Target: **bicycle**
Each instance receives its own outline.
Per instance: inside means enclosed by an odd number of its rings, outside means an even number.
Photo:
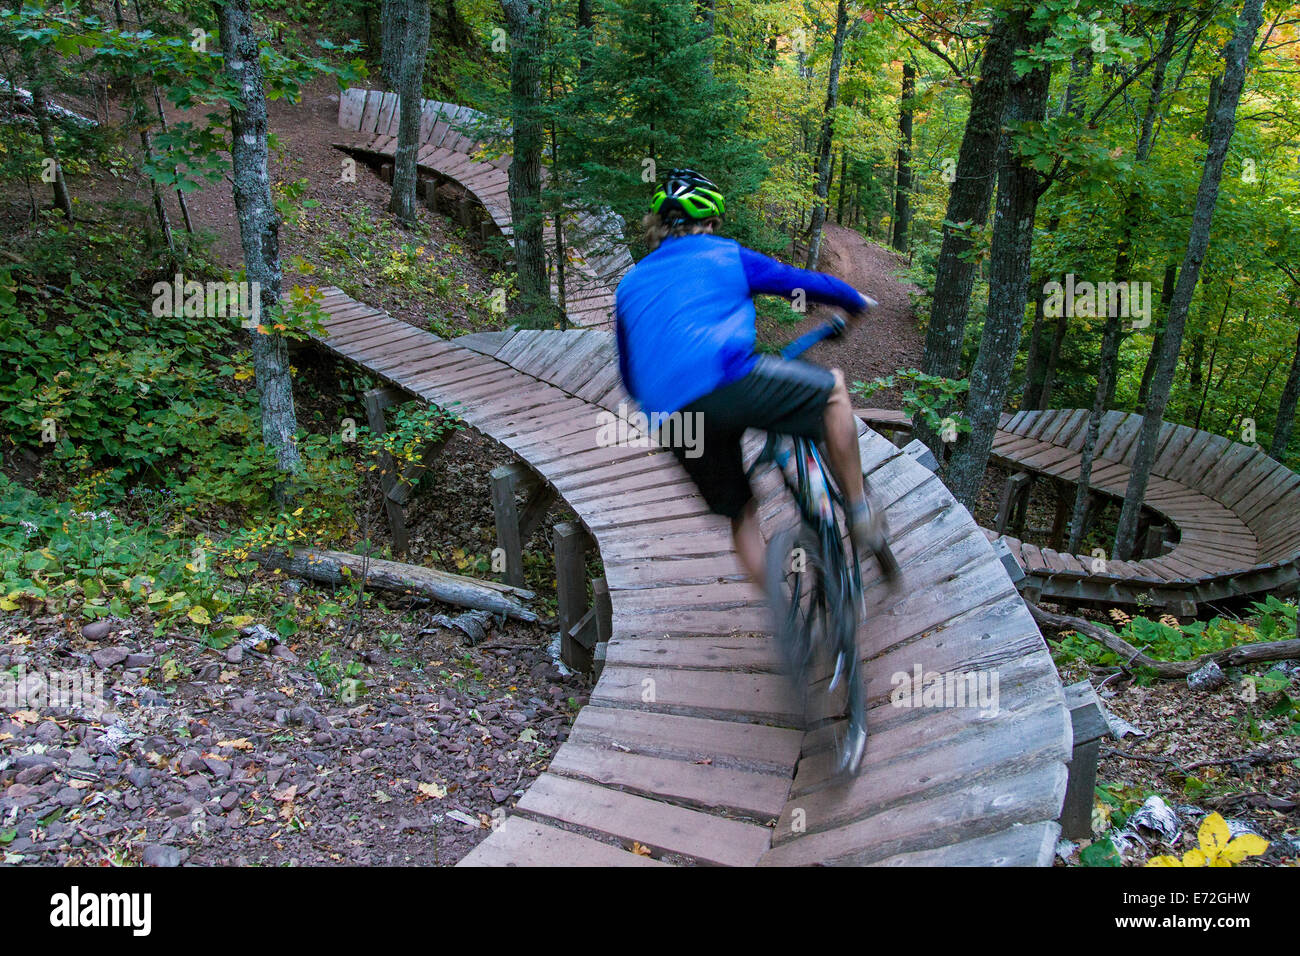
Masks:
[[[831,717],[837,775],[856,775],[865,750],[867,735],[864,682],[861,678],[856,636],[860,613],[866,615],[857,548],[851,538],[847,539],[848,559],[840,529],[847,510],[843,494],[836,486],[821,449],[810,439],[769,433],[762,451],[749,470],[750,477],[765,463],[778,466],[800,512],[799,524],[776,534],[767,547],[767,591],[773,606],[775,631],[792,681],[802,700],[806,724],[809,712],[809,675],[831,669],[826,715],[843,714],[843,724]],[[819,342],[842,334],[848,322],[837,314],[829,322],[791,342],[780,355],[792,360]],[[896,570],[897,564],[885,543],[881,561]],[[843,702],[837,701],[835,691],[843,684]]]

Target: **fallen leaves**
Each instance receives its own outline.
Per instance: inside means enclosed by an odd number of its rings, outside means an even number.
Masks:
[[[1249,856],[1260,855],[1267,851],[1270,843],[1257,835],[1248,832],[1232,839],[1227,823],[1219,813],[1215,812],[1208,815],[1198,830],[1199,847],[1189,850],[1180,860],[1176,857],[1167,855],[1154,857],[1146,863],[1147,867],[1200,867],[1204,866],[1227,867],[1240,862]]]
[[[443,788],[432,782],[420,782],[417,787],[418,793],[415,799],[416,804],[425,799],[441,799],[445,797],[447,791]]]

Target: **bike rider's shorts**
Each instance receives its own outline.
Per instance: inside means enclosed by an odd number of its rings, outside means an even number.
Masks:
[[[763,356],[747,375],[696,400],[681,409],[682,416],[690,415],[697,442],[689,446],[677,441],[668,442],[713,512],[729,518],[737,517],[753,495],[745,470],[741,442],[746,429],[751,428],[821,441],[824,430],[824,411],[836,383],[831,371],[807,362]]]

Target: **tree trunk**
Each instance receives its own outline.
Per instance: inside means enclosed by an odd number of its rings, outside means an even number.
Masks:
[[[1235,115],[1245,81],[1247,58],[1262,19],[1263,0],[1246,0],[1233,35],[1224,50],[1225,68],[1189,233],[1188,245],[1170,306],[1159,363],[1153,375],[1150,396],[1133,458],[1133,463],[1116,534],[1114,553],[1118,560],[1127,560],[1132,556],[1146,489],[1156,452],[1157,440],[1168,400],[1187,315],[1210,240],[1210,231],[1228,147],[1235,128]]]
[[[1022,35],[1028,10],[1015,7],[995,23],[983,53],[979,77],[972,92],[970,112],[964,131],[944,218],[943,239],[937,264],[930,319],[927,330],[923,363],[926,373],[947,378],[959,377],[962,350],[976,265],[971,259],[973,233],[980,231],[987,220],[994,179],[989,170],[994,170],[1001,140],[1002,117],[1012,79],[1016,37]],[[918,420],[915,433],[940,457],[942,451],[938,435]]]
[[[278,243],[279,220],[272,200],[268,168],[268,119],[257,40],[254,35],[250,0],[227,0],[213,4],[219,21],[224,73],[240,92],[241,108],[231,107],[231,154],[233,193],[247,277],[260,294],[260,306],[263,316],[273,315],[278,308],[282,275]],[[261,409],[263,442],[276,453],[279,471],[297,474],[301,464],[295,438],[297,428],[287,347],[283,337],[251,329],[252,353]]]
[[[541,325],[552,313],[547,272],[541,187],[541,161],[544,142],[544,125],[541,112],[542,100],[541,65],[544,49],[545,23],[549,10],[547,0],[501,0],[510,36],[510,74],[513,135],[513,156],[509,171],[508,194],[511,206],[515,254],[520,296],[516,308],[518,316],[529,316],[530,324]]]
[[[1121,341],[1121,317],[1117,314],[1107,316],[1100,353],[1097,385],[1080,455],[1080,467],[1070,528],[1069,550],[1072,554],[1079,550],[1085,533],[1091,499],[1090,482],[1101,421],[1112,399],[1118,375],[1118,359]],[[1140,166],[1146,162],[1154,145],[1154,120],[1158,112],[1168,63],[1173,54],[1181,14],[1175,13],[1169,18],[1153,68],[1150,89],[1134,159],[1135,165]],[[1132,236],[1140,213],[1140,197],[1136,188],[1129,188],[1121,218],[1114,273],[1115,281],[1125,282],[1131,265]]]
[[[407,0],[382,0],[381,13],[381,60],[380,79],[385,90],[394,91],[399,88],[402,62],[402,50],[405,33],[404,13]]]
[[[897,168],[892,246],[900,252],[906,252],[911,215],[910,198],[912,183],[911,157],[913,110],[910,101],[915,91],[915,70],[911,63],[904,61],[902,69],[902,81],[899,120],[900,145],[897,154]]]
[[[51,183],[54,206],[70,221],[73,217],[71,198],[64,177],[63,170],[54,136],[52,121],[50,117],[48,95],[43,83],[33,83],[31,105],[37,121],[38,130],[46,160],[53,160],[53,179]]]
[[[812,209],[811,229],[806,268],[815,270],[819,260],[822,238],[822,232],[827,213],[827,199],[829,192],[834,126],[834,115],[837,104],[839,83],[847,25],[847,0],[838,0],[835,31],[818,152],[818,179],[815,192],[817,198]]]
[[[1168,263],[1166,268],[1162,284],[1160,305],[1161,309],[1160,317],[1157,321],[1151,349],[1144,370],[1139,390],[1138,401],[1139,406],[1145,407],[1148,398],[1151,378],[1157,364],[1163,343],[1164,321],[1176,282],[1178,264]]]
[[[1269,455],[1275,460],[1281,462],[1285,457],[1290,440],[1300,393],[1300,335],[1298,333],[1295,352],[1289,375],[1282,393],[1275,423]],[[1294,312],[1298,296],[1293,292],[1288,307],[1288,312]]]
[[[836,220],[839,225],[844,225],[845,200],[850,183],[847,153],[847,148],[842,145],[840,159],[840,174]]]
[[[971,508],[981,483],[1006,396],[1024,322],[1035,214],[1039,195],[1038,176],[1030,165],[1012,153],[1010,132],[1005,136],[1004,163],[998,171],[997,198],[991,248],[988,308],[978,355],[971,373],[965,415],[972,429],[955,447],[946,474],[947,483],[958,501]],[[1007,120],[1012,123],[1041,121],[1045,116],[1051,69],[1040,67],[1013,81],[1007,104]],[[1023,19],[1016,33],[1017,46],[1031,46],[1042,41],[1043,31],[1026,32]]]
[[[579,49],[579,85],[585,87],[590,84],[592,65],[593,61],[592,56],[593,51],[591,45],[593,41],[594,23],[592,0],[578,0],[577,13],[577,25],[579,34],[583,41]]]
[[[400,113],[397,145],[394,158],[392,188],[389,209],[403,224],[410,226],[417,222],[417,204],[416,189],[418,174],[416,159],[420,145],[419,141],[424,73],[430,26],[430,0],[405,0],[401,5],[401,22],[404,30],[398,92]]]

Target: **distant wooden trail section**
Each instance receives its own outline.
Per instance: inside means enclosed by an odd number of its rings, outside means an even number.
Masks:
[[[606,664],[568,738],[504,824],[462,861],[465,865],[536,864],[652,865],[662,862],[733,865],[824,863],[865,864],[1051,864],[1073,738],[1065,697],[1043,640],[988,540],[933,474],[862,425],[862,466],[889,519],[904,583],[889,589],[872,562],[862,566],[870,611],[861,635],[872,731],[861,775],[850,785],[832,785],[827,728],[807,735],[780,672],[759,591],[745,581],[731,550],[728,522],[710,514],[671,453],[659,448],[603,447],[596,441],[601,415],[628,400],[618,380],[612,335],[598,331],[514,331],[480,333],[449,342],[326,288],[326,348],[417,396],[456,412],[470,426],[513,450],[573,510],[600,550],[614,614]],[[997,674],[996,706],[894,706],[889,693],[917,670],[930,675]],[[767,533],[795,517],[778,475],[769,473],[756,488]],[[654,858],[629,852],[638,843]]]
[[[1132,561],[1098,560],[1089,555],[1070,555],[1001,535],[1027,574],[1019,585],[1046,598],[1165,607],[1183,614],[1195,613],[1196,604],[1293,585],[1300,579],[1300,477],[1255,448],[1186,426],[1164,423],[1144,504],[1174,525],[1181,535],[1175,546],[1164,554]],[[1004,415],[992,447],[992,459],[1012,468],[1038,472],[1077,485],[1088,410],[1053,409]],[[1103,417],[1089,486],[1101,494],[1122,498],[1126,490],[1142,415],[1112,411]],[[858,416],[883,428],[910,427],[906,413],[879,409],[857,409]]]
[[[513,228],[508,192],[509,153],[489,158],[483,143],[508,135],[507,127],[480,112],[454,104],[423,100],[417,165],[422,172],[459,185],[477,199],[505,238],[513,243]],[[577,327],[609,327],[613,308],[613,289],[632,264],[631,255],[604,215],[586,213],[568,216],[565,224],[566,266],[565,312],[570,322]],[[339,127],[362,134],[355,140],[336,144],[341,149],[391,160],[396,150],[400,98],[396,93],[349,88],[340,95]],[[544,231],[549,256],[553,256],[556,244],[553,223],[548,219]]]

